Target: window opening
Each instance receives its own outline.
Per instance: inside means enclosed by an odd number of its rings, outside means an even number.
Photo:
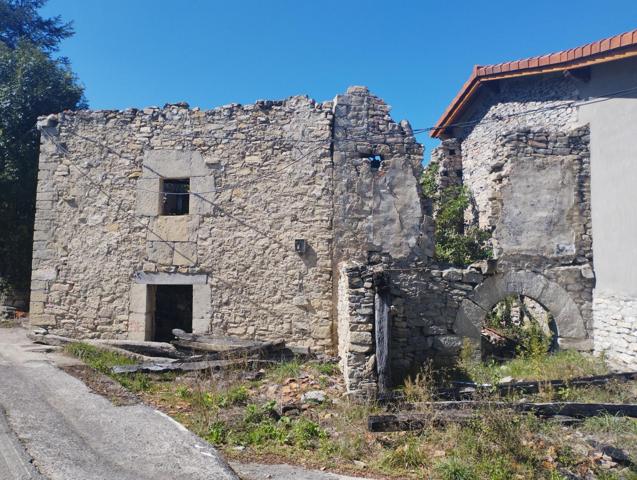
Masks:
[[[368,157],[369,164],[370,162],[370,167],[372,171],[376,171],[380,169],[383,160],[381,156],[379,155],[372,155]]]
[[[162,184],[162,215],[187,215],[189,212],[189,203],[190,179],[163,179]]]

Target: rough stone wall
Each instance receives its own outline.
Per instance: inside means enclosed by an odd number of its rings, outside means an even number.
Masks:
[[[209,111],[191,110],[185,104],[139,110],[64,113],[42,121],[42,138],[35,232],[31,312],[33,325],[44,325],[59,334],[83,337],[125,337],[134,330],[132,324],[145,321],[138,305],[143,300],[145,286],[134,280],[136,275],[203,275],[209,294],[199,296],[199,309],[211,312],[204,330],[258,338],[284,338],[292,344],[329,348],[332,341],[331,311],[332,171],[331,144],[332,115],[331,104],[321,105],[302,96],[276,102],[264,101],[249,106],[229,105]],[[191,177],[192,196],[189,216],[157,216],[159,176]],[[303,256],[293,251],[295,238],[305,238],[309,247]]]
[[[463,182],[471,192],[474,204],[467,217],[470,222],[492,231],[492,241],[499,272],[527,271],[540,274],[564,288],[576,303],[590,333],[592,329],[592,294],[594,286],[590,185],[590,134],[587,126],[578,126],[577,108],[572,101],[579,99],[578,81],[558,75],[547,75],[540,78],[512,79],[492,84],[490,88],[485,87],[463,121],[469,123],[452,131],[461,145],[462,155]]]
[[[392,306],[391,311],[391,364],[394,384],[400,382],[405,376],[421,366],[427,361],[431,361],[438,365],[446,365],[452,363],[462,347],[462,337],[454,331],[454,325],[461,303],[484,278],[479,270],[472,268],[462,269],[432,264],[427,266],[407,268],[386,267],[385,272],[390,288]]]
[[[149,338],[153,314],[153,284],[193,284],[193,330],[263,339],[283,338],[290,344],[330,350],[337,348],[337,319],[344,297],[354,302],[358,291],[340,298],[338,266],[343,259],[365,261],[370,250],[386,252],[396,263],[419,257],[421,244],[422,200],[418,183],[422,153],[407,122],[395,123],[389,115],[389,107],[363,87],[353,87],[333,101],[319,104],[305,97],[293,97],[283,101],[260,101],[253,105],[229,105],[205,112],[180,104],[140,110],[65,113],[41,119],[42,138],[34,251],[32,322],[60,334],[79,337]],[[182,216],[161,216],[162,180],[168,178],[190,178],[190,212]],[[351,344],[352,354],[371,333],[356,320],[339,342]],[[305,239],[307,247],[303,255],[294,251],[295,239]],[[373,154],[383,157],[376,169],[370,158]]]
[[[343,263],[339,269],[338,310],[338,327],[340,366],[344,376],[347,390],[353,394],[361,396],[372,395],[376,392],[377,380],[374,334],[374,304],[375,286],[373,282],[373,271],[366,265]]]
[[[344,260],[365,262],[369,251],[380,251],[388,254],[396,261],[405,261],[421,256],[423,212],[422,207],[422,195],[419,184],[423,149],[416,141],[408,121],[394,122],[389,115],[390,107],[380,99],[371,95],[365,87],[351,87],[345,95],[338,95],[334,101],[334,213],[335,265]],[[375,169],[370,159],[373,155],[383,159]]]
[[[15,309],[23,311],[27,309],[28,305],[29,292],[19,291],[9,287],[7,283],[3,283],[2,278],[0,278],[0,316],[4,310],[11,310]]]
[[[459,186],[463,184],[462,145],[456,138],[443,140],[441,144],[432,150],[430,158],[429,166],[437,166],[436,184],[440,190],[453,186]]]
[[[527,270],[539,273],[567,290],[577,305],[589,331],[592,330],[592,294],[594,286],[592,240],[591,227],[589,130],[586,126],[567,131],[554,131],[541,128],[525,129],[504,133],[499,137],[493,156],[499,161],[493,163],[489,210],[491,214],[488,225],[493,231],[492,241],[500,272]]]
[[[344,263],[340,268],[338,319],[339,337],[339,355],[348,390],[355,394],[369,394],[375,391],[377,376],[374,307],[374,297],[380,283],[389,288],[390,310],[389,320],[390,333],[389,364],[391,375],[391,383],[398,386],[407,375],[414,373],[428,361],[439,366],[453,364],[463,344],[463,335],[456,331],[456,320],[461,304],[485,278],[481,272],[474,268],[461,269],[434,265],[412,268],[396,268],[388,255],[372,254],[368,262],[352,264]]]
[[[577,109],[571,103],[579,98],[578,84],[558,74],[524,79],[511,79],[495,84],[491,90],[484,88],[473,108],[461,122],[468,122],[468,126],[455,128],[452,136],[461,141],[464,184],[470,188],[475,202],[474,220],[483,228],[487,228],[491,225],[493,216],[498,214],[492,212],[492,186],[498,175],[498,165],[502,160],[494,155],[494,148],[498,143],[502,133],[536,127],[557,131],[564,131],[577,126]]]
[[[620,369],[634,369],[637,364],[637,302],[632,298],[603,293],[596,291],[594,300],[595,322],[595,351],[598,355],[603,353],[611,364]]]

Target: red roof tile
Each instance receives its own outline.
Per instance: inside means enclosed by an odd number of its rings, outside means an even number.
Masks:
[[[539,74],[582,67],[596,63],[601,63],[615,60],[627,53],[637,54],[637,29],[594,42],[572,49],[495,65],[475,66],[470,77],[440,118],[431,133],[431,137],[439,137],[445,129],[451,126],[469,102],[482,83],[500,79]]]

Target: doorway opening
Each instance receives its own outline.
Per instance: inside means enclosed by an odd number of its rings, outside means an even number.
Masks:
[[[509,360],[519,355],[541,355],[555,350],[557,346],[557,331],[555,322],[550,312],[542,305],[531,297],[517,294],[511,294],[495,304],[485,319],[481,332],[481,343],[482,359],[486,361],[491,360],[502,361]]]
[[[154,289],[155,297],[154,305],[155,307],[154,316],[153,341],[169,342],[175,338],[171,331],[174,329],[180,329],[186,332],[192,332],[193,294],[193,285],[156,285]]]

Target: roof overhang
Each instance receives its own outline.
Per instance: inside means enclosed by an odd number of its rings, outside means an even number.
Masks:
[[[482,85],[498,80],[574,70],[598,64],[619,60],[630,57],[637,56],[637,29],[619,35],[569,50],[554,53],[505,63],[483,66],[475,66],[469,78],[435,125],[434,129],[430,133],[431,137],[440,138],[448,128],[452,127],[471,102]]]

